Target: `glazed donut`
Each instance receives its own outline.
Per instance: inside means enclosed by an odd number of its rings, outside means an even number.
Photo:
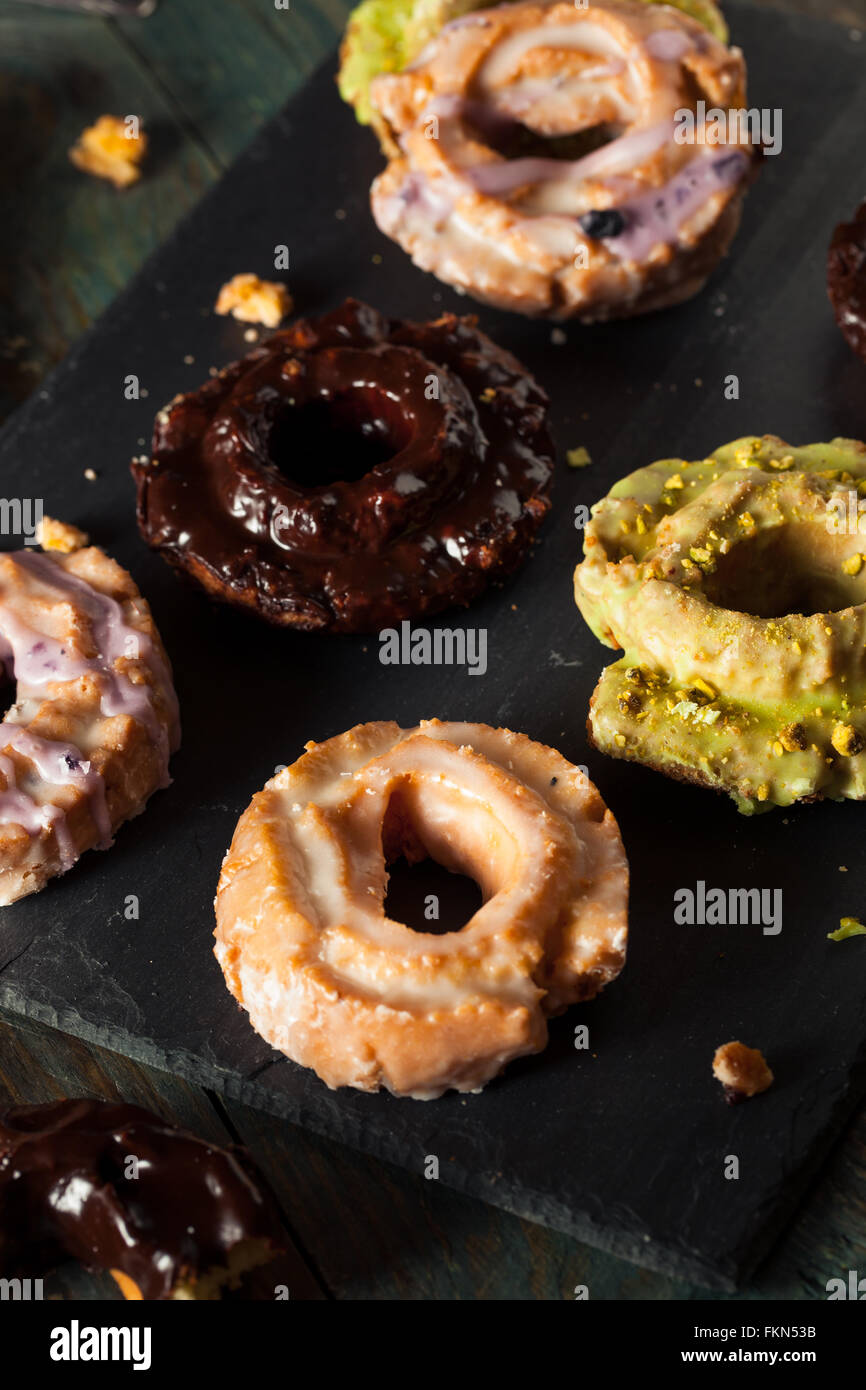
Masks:
[[[574,574],[576,602],[598,639],[626,654],[603,672],[590,704],[589,737],[605,752],[729,794],[744,813],[820,798],[866,798],[866,519],[859,530],[866,480],[866,445],[842,439],[797,448],[769,435],[739,439],[697,462],[659,461],[622,479],[595,508],[585,536],[585,558]]]
[[[388,319],[352,299],[324,318],[298,321],[190,395],[177,397],[157,418],[151,459],[134,460],[140,530],[148,544],[201,583],[208,592],[277,624],[307,630],[368,631],[469,601],[491,582],[502,580],[521,563],[547,509],[554,450],[547,427],[547,397],[516,359],[478,331],[473,320],[446,315],[427,325]]]
[[[447,25],[405,72],[379,76],[371,85],[371,101],[390,135],[391,162],[371,187],[372,210],[379,228],[402,246],[417,265],[486,302],[526,314],[589,321],[631,315],[677,303],[696,293],[730,245],[739,223],[744,193],[752,174],[755,150],[749,143],[719,144],[702,111],[744,107],[745,67],[740,51],[724,46],[699,23],[669,6],[647,5],[637,0],[595,0],[585,9],[569,3],[515,3],[468,15]],[[695,112],[693,141],[679,143],[678,113]]]
[[[373,124],[381,138],[388,139],[387,132],[379,127],[369,100],[369,88],[374,77],[381,73],[401,71],[418,56],[444,25],[471,11],[483,10],[489,6],[476,0],[362,0],[351,13],[341,47],[338,85],[342,98],[354,108],[357,119],[362,125]],[[671,0],[674,6],[698,21],[725,44],[728,40],[728,30],[723,15],[713,0]],[[661,3],[663,0],[643,0],[644,3]]]
[[[129,574],[95,546],[61,554],[24,550],[0,554],[0,656],[7,678],[15,683],[14,702],[0,725],[0,904],[6,905],[41,889],[49,878],[68,870],[86,849],[108,847],[118,826],[139,813],[154,790],[169,785],[168,758],[180,743],[177,705],[167,659],[147,605]]]
[[[507,730],[433,720],[407,731],[390,722],[367,723],[316,746],[271,780],[242,815],[223,865],[216,898],[216,954],[229,988],[262,1038],[313,1071],[328,1084],[430,1100],[447,1090],[478,1091],[513,1058],[542,1050],[547,1040],[546,1017],[593,996],[621,970],[626,952],[628,868],[617,825],[592,783],[557,752]],[[417,933],[385,916],[386,864],[402,855],[411,861],[431,856],[446,868],[473,876],[482,888],[484,904],[461,930],[442,935]]]
[[[171,1125],[144,1109],[130,1104],[81,1099],[13,1107],[0,1114],[0,1277],[38,1277],[69,1258],[112,1273],[126,1299],[211,1301],[220,1298],[224,1290],[241,1286],[252,1272],[267,1266],[286,1249],[280,1214],[259,1172],[241,1148],[221,1149]]]
[[[828,254],[827,277],[828,293],[838,325],[853,351],[866,361],[866,200],[857,209],[851,222],[841,223],[835,228]]]

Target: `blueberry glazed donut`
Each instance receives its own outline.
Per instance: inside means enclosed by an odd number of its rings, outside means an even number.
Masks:
[[[546,1018],[596,994],[622,969],[626,949],[628,868],[616,821],[590,781],[557,752],[507,730],[431,719],[407,731],[390,722],[369,723],[317,745],[269,781],[241,817],[223,866],[216,897],[216,954],[230,989],[261,1036],[328,1084],[428,1100],[447,1090],[478,1091],[513,1058],[542,1050],[547,1042]],[[462,929],[441,935],[415,932],[384,914],[388,864],[402,855],[413,862],[431,856],[446,868],[475,877],[484,903]]]
[[[598,639],[625,654],[604,670],[590,703],[589,733],[596,746],[613,756],[643,763],[674,777],[729,793],[744,814],[821,798],[866,800],[866,521],[859,527],[866,483],[866,445],[847,439],[795,448],[770,435],[737,440],[700,461],[662,460],[623,478],[593,510],[575,580],[576,603]]]
[[[299,321],[189,395],[179,396],[157,417],[151,458],[134,460],[140,530],[147,543],[216,597],[281,626],[304,630],[369,631],[470,601],[492,582],[501,581],[521,564],[547,510],[554,452],[547,424],[547,397],[518,361],[479,331],[474,320],[447,315],[429,324],[390,319],[351,299],[320,319]]]
[[[41,889],[50,877],[67,871],[87,848],[108,847],[118,826],[141,811],[152,792],[169,784],[168,759],[179,743],[178,712],[168,662],[147,604],[129,574],[97,547],[86,546],[65,554],[24,550],[0,554],[0,655],[8,682],[14,683],[14,700],[0,726],[0,904],[6,905]]]
[[[677,303],[696,293],[727,250],[737,229],[756,151],[749,143],[718,144],[700,112],[745,106],[745,66],[742,56],[680,10],[633,0],[597,0],[583,9],[571,3],[515,3],[467,15],[448,24],[405,71],[378,76],[370,86],[372,106],[388,137],[389,166],[373,183],[371,198],[374,220],[424,270],[486,302],[526,314],[587,321],[632,315]]]

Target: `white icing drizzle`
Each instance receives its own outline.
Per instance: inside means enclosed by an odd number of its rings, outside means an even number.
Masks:
[[[90,659],[73,653],[60,641],[23,621],[8,601],[0,603],[0,660],[20,688],[21,697],[0,725],[0,764],[8,786],[0,792],[0,825],[16,824],[32,835],[53,828],[63,868],[69,868],[77,856],[64,811],[50,800],[52,787],[75,786],[85,795],[104,849],[111,843],[111,824],[104,780],[77,745],[41,738],[23,725],[20,717],[48,685],[73,681],[83,676],[99,677],[101,712],[106,718],[125,713],[145,726],[161,754],[164,785],[168,785],[168,756],[177,731],[177,702],[166,665],[149,636],[126,622],[119,604],[42,554],[19,550],[8,557],[32,579],[56,592],[58,603],[70,601],[88,616],[98,654]],[[171,739],[152,707],[148,684],[137,685],[113,664],[122,657],[137,657],[148,666],[163,692],[174,730]],[[35,775],[18,771],[7,750],[13,750],[30,763]],[[37,781],[31,792],[21,781]]]

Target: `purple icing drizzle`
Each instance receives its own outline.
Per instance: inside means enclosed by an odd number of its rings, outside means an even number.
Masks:
[[[643,260],[656,245],[673,242],[682,226],[715,191],[737,184],[746,172],[750,158],[743,150],[719,148],[708,155],[699,155],[663,186],[617,206],[627,222],[625,229],[619,236],[604,239],[604,246],[614,254],[625,259]]]
[[[693,49],[693,43],[691,37],[680,31],[671,29],[657,31],[649,36],[644,43],[644,47],[647,53],[653,58],[660,61],[677,61]]]
[[[167,666],[150,637],[125,622],[120,604],[41,554],[21,550],[8,557],[43,584],[58,591],[58,602],[69,595],[89,619],[98,655],[92,659],[74,655],[57,639],[36,632],[0,602],[0,659],[8,676],[35,689],[50,683],[71,681],[87,674],[100,677],[100,710],[105,717],[126,714],[146,727],[159,750],[163,767],[162,786],[169,785],[168,759],[179,738],[178,706]],[[88,796],[92,817],[101,837],[101,849],[111,844],[111,826],[103,779],[75,745],[43,739],[7,717],[0,726],[0,747],[17,751],[29,760],[42,780],[51,786],[75,785]],[[32,834],[53,827],[63,868],[69,868],[77,857],[62,808],[50,803],[41,803],[16,784],[15,763],[0,753],[0,769],[6,776],[7,788],[0,792],[0,824],[16,824]],[[127,675],[114,669],[114,662],[123,657],[136,657],[145,662],[158,681],[168,707],[171,732],[167,734],[150,704],[148,684],[135,685]]]

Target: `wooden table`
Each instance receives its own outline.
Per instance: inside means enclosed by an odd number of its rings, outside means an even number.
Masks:
[[[0,203],[0,412],[7,413],[31,392],[252,136],[331,49],[350,7],[346,0],[293,0],[289,12],[261,0],[164,0],[148,21],[113,21],[0,0]],[[686,1299],[708,1297],[707,1292],[605,1256],[563,1236],[456,1194],[442,1186],[356,1153],[168,1075],[30,1022],[2,1015],[0,1022],[0,1104],[86,1095],[139,1102],[213,1140],[239,1139],[248,1145],[278,1193],[288,1226],[321,1296],[362,1299],[564,1299],[585,1283],[593,1299]],[[824,1297],[826,1279],[866,1265],[866,1112],[861,1112],[837,1147],[787,1235],[740,1299]],[[102,112],[144,112],[153,143],[146,184],[124,196],[76,172],[65,154],[82,128]],[[769,6],[821,15],[866,31],[866,0],[763,0]],[[86,1299],[117,1298],[114,1283],[71,1268],[56,1274],[47,1293]]]

